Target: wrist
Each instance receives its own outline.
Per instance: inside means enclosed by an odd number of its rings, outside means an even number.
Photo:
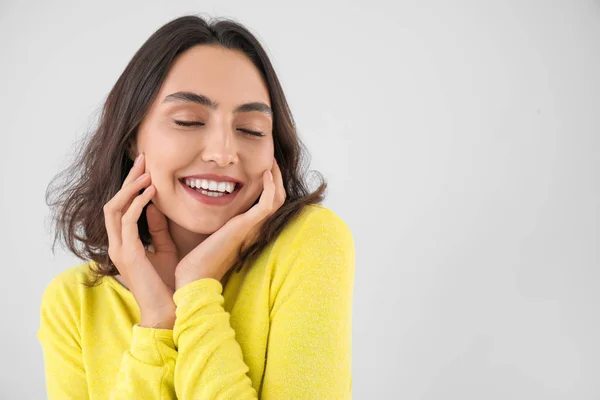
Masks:
[[[223,276],[222,274],[210,273],[203,271],[192,271],[192,273],[186,273],[188,274],[181,273],[175,277],[175,291],[176,291],[190,283],[195,282],[202,279],[208,279],[206,278],[213,279],[219,281],[221,280]]]
[[[175,316],[155,317],[148,317],[142,316],[140,321],[139,326],[144,328],[163,329],[173,329],[176,318]]]
[[[176,318],[176,307],[174,303],[173,303],[167,307],[163,307],[160,309],[145,309],[145,308],[141,310],[141,316],[139,326],[141,327],[161,329],[172,329],[174,325]]]

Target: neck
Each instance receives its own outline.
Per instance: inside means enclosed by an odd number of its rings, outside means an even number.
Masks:
[[[171,220],[167,219],[170,234],[178,253],[179,261],[183,258],[210,236],[210,234],[198,234],[190,231],[182,227]],[[220,281],[224,288],[225,287],[233,270],[229,269]],[[166,274],[169,278],[173,278],[174,271],[170,271]],[[173,282],[173,289],[174,287],[174,280]]]
[[[198,234],[190,231],[182,227],[171,220],[167,218],[168,224],[169,232],[177,250],[180,260],[186,256],[195,248],[206,239],[210,235],[204,234]]]
[[[206,239],[210,235],[204,234],[198,234],[189,231],[167,218],[170,235],[176,247],[179,261]],[[171,267],[167,268],[163,268],[164,266],[159,265],[155,267],[157,272],[165,284],[174,290],[175,286],[174,270],[171,270]],[[121,275],[117,274],[115,278],[123,286],[127,289],[129,289]]]

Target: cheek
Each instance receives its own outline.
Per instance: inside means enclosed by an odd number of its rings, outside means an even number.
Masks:
[[[185,141],[183,137],[179,137],[156,129],[145,134],[140,141],[140,150],[145,152],[146,156],[146,170],[150,172],[153,181],[158,185],[164,184],[165,179],[172,180],[173,172],[185,165],[185,162],[194,156],[194,148]]]
[[[159,164],[163,161],[171,163],[186,156],[186,153],[193,153],[193,147],[189,145],[183,136],[174,135],[167,132],[156,132],[153,134],[148,136],[144,144],[148,157],[152,157],[155,163]]]
[[[247,188],[249,201],[255,201],[261,195],[263,188],[263,174],[266,169],[271,169],[273,162],[273,148],[271,144],[270,146],[264,146],[259,149],[255,149],[248,157],[243,160],[245,170],[247,176],[250,180],[250,183]]]
[[[262,177],[262,173],[266,170],[272,168],[274,150],[272,140],[259,147],[252,149],[252,151],[244,162],[246,170],[251,174],[253,179],[259,178],[260,180]]]

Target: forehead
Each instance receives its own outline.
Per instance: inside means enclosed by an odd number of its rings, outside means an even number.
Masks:
[[[180,91],[186,91],[203,94],[224,107],[233,107],[242,103],[255,102],[263,102],[270,105],[270,101],[267,87],[259,71],[245,54],[239,51],[226,49],[219,46],[207,45],[199,45],[191,48],[177,57],[170,69],[158,95],[157,101],[161,102],[168,94]]]

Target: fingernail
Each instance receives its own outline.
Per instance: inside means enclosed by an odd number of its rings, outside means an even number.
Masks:
[[[269,170],[268,169],[268,173],[270,181],[273,182],[273,176],[271,171]]]
[[[148,173],[147,172],[143,174],[136,179],[136,181],[140,181],[144,179],[147,175],[148,177]]]
[[[134,164],[134,166],[138,165],[143,153],[140,153],[136,158]]]

